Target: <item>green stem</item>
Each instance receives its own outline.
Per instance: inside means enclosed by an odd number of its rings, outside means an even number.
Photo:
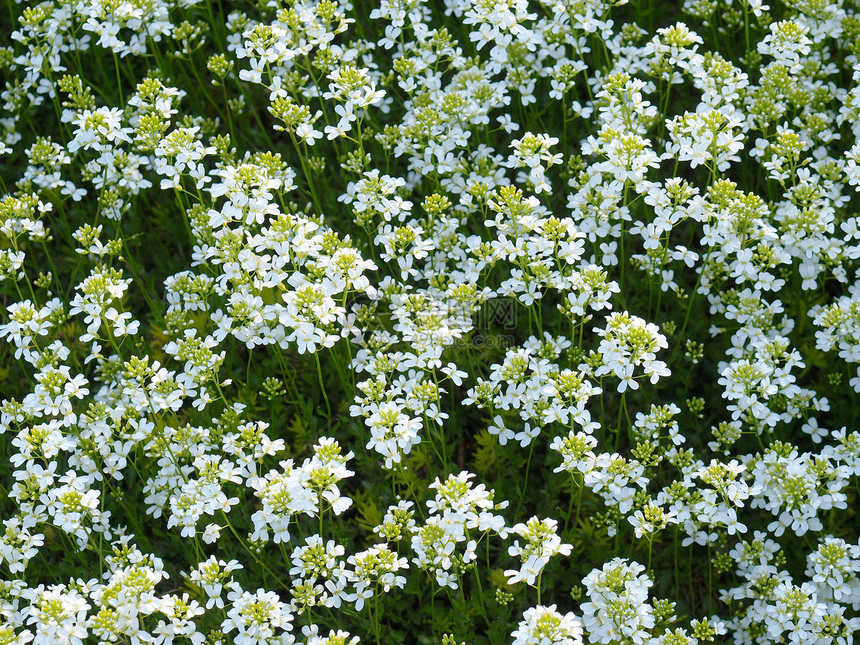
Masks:
[[[316,365],[319,384],[325,402],[327,414],[327,421],[331,423],[332,417],[332,412],[326,389],[324,384],[319,356],[319,351],[315,351],[314,356]]]
[[[515,518],[517,516],[522,506],[525,492],[528,487],[528,483],[530,471],[530,465],[536,442],[536,438],[532,440],[527,459],[524,483],[519,495],[519,499],[516,512],[514,514]]]

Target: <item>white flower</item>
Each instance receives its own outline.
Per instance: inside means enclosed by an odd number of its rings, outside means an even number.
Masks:
[[[238,645],[262,645],[272,642],[276,638],[283,643],[292,641],[288,633],[293,618],[287,605],[281,601],[276,593],[259,589],[253,593],[241,589],[238,585],[234,584],[227,597],[231,604],[220,627],[225,633],[238,632],[230,638]]]
[[[638,645],[643,645],[650,637],[650,629],[654,627],[655,621],[652,607],[647,603],[648,589],[654,584],[644,573],[645,567],[635,562],[629,563],[625,559],[615,558],[600,569],[594,569],[583,580],[589,600],[582,604],[583,624],[591,642],[604,643],[627,640]]]
[[[68,643],[72,645],[82,645],[88,633],[86,626],[86,615],[91,606],[84,597],[75,589],[70,589],[63,585],[54,585],[46,589],[43,584],[35,588],[26,590],[23,595],[31,602],[26,612],[28,616],[26,623],[33,626],[39,636],[37,643]]]
[[[583,641],[583,632],[581,623],[571,611],[563,615],[556,611],[556,605],[536,606],[525,611],[517,629],[511,634],[514,638],[513,645],[581,645]]]
[[[519,523],[510,530],[526,540],[525,544],[521,546],[519,540],[515,540],[514,544],[507,549],[510,556],[519,556],[522,562],[520,570],[506,570],[505,574],[511,584],[522,581],[532,586],[552,556],[559,554],[566,556],[571,554],[572,546],[568,544],[563,544],[557,533],[557,521],[550,518],[541,520],[533,516],[526,524]]]
[[[655,325],[630,314],[615,312],[606,317],[606,329],[594,328],[602,338],[599,349],[602,359],[602,363],[595,372],[595,376],[613,374],[621,379],[618,390],[623,393],[627,388],[638,389],[634,374],[634,368],[641,365],[652,383],[656,383],[660,377],[669,375],[669,371],[665,363],[656,359],[656,351],[668,347],[666,339]]]

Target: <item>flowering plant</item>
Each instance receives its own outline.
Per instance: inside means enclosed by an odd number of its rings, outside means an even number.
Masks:
[[[683,0],[442,0],[268,0],[228,3],[212,0],[14,0],[0,24],[0,643],[266,644],[455,643],[690,645],[709,642],[850,644],[860,628],[860,431],[860,230],[855,205],[860,179],[860,8],[846,0]]]

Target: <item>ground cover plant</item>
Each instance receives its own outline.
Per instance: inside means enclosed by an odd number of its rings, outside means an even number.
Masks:
[[[269,1],[122,0],[7,2],[0,39],[0,643],[384,644],[539,644],[850,643],[860,627],[860,432],[860,315],[858,197],[860,186],[860,10],[848,0],[684,0]]]

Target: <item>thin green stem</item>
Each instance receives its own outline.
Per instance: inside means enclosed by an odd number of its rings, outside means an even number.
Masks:
[[[323,381],[322,371],[319,356],[319,351],[314,351],[314,357],[316,365],[318,380],[323,397],[325,402],[327,415],[327,421],[331,422],[332,418],[332,412],[326,388]]]

